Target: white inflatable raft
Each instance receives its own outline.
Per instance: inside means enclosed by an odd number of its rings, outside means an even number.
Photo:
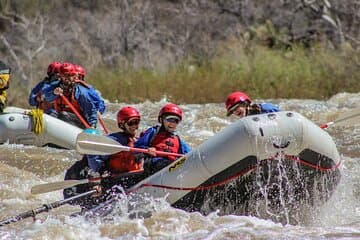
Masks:
[[[168,202],[174,206],[189,211],[198,211],[205,214],[218,210],[220,214],[242,214],[253,215],[287,222],[297,222],[299,216],[292,212],[294,209],[301,214],[301,204],[307,204],[316,205],[324,202],[330,197],[340,178],[339,166],[341,162],[336,146],[329,134],[309,120],[298,113],[284,111],[276,113],[256,115],[243,118],[230,125],[206,141],[190,153],[172,164],[128,189],[128,193],[145,194],[156,198],[166,196]]]
[[[28,114],[29,110],[15,107],[8,107],[4,109],[4,113],[0,115],[0,144],[6,143],[15,144],[33,145],[41,147],[46,146],[69,149],[75,149],[76,139],[77,135],[82,131],[82,129],[65,122],[49,115],[43,113],[44,131],[38,135],[33,132],[33,124],[32,117]]]

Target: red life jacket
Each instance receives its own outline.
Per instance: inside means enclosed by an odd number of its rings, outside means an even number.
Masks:
[[[172,153],[179,153],[180,147],[181,147],[180,140],[178,136],[174,134],[172,134],[166,131],[162,131],[158,133],[157,133],[150,143],[150,147],[155,147],[156,149],[157,150]],[[177,157],[175,156],[166,156],[169,160],[173,161],[177,159]]]
[[[65,103],[61,97],[59,97],[55,99],[54,104],[54,109],[58,112],[64,111],[69,112],[73,112],[69,106]],[[79,105],[78,101],[77,101],[74,96],[74,92],[72,89],[71,94],[71,96],[66,96],[70,102],[75,108],[80,114],[82,112]],[[88,88],[89,88],[89,85],[83,81],[77,80],[75,80],[75,83],[78,83]]]
[[[67,112],[73,112],[69,106],[65,103],[61,97],[59,97],[55,99],[54,104],[54,109],[58,112],[66,111]],[[73,93],[72,91],[70,98],[67,96],[66,96],[70,102],[74,107],[77,111],[81,113],[82,112],[79,105],[77,100],[75,98]]]
[[[112,155],[111,156],[109,160],[109,169],[111,173],[119,173],[130,172],[134,172],[142,170],[142,163],[137,163],[135,160],[134,154],[132,152],[128,151],[123,151]],[[130,147],[134,147],[135,138],[129,137],[128,140],[128,146]]]

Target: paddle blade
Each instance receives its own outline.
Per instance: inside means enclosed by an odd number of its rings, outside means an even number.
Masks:
[[[88,134],[84,131],[78,135],[76,145],[76,149],[79,153],[83,154],[94,155],[109,155],[117,153],[121,151],[128,151],[144,153],[148,153],[148,149],[135,148],[122,145],[116,141],[108,137],[100,135],[92,134]],[[154,152],[160,156],[173,156],[182,157],[184,154],[175,153],[171,153],[160,151],[156,151]]]
[[[31,189],[31,193],[34,194],[48,193],[49,192],[60,190],[67,188],[72,187],[76,185],[81,184],[87,183],[90,181],[87,179],[84,179],[80,180],[68,180],[56,182],[42,184],[34,186]]]
[[[109,155],[114,154],[121,151],[130,151],[129,147],[121,145],[121,144],[114,140],[110,138],[105,136],[92,134],[80,133],[77,138],[76,145],[76,149],[80,154],[97,155]]]

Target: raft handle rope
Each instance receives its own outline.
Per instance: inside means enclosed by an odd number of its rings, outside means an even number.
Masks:
[[[41,134],[44,130],[44,125],[43,110],[39,109],[32,109],[31,111],[24,113],[32,117],[32,131],[37,135]]]
[[[267,163],[268,161],[272,161],[277,159],[278,155],[270,158],[260,161],[260,163],[249,167],[232,176],[221,181],[206,185],[197,187],[178,187],[163,185],[147,183],[142,184],[138,187],[125,192],[127,193],[125,194],[129,194],[138,190],[143,187],[150,187],[168,189],[172,190],[191,191],[207,190],[208,189],[223,185],[239,177],[243,176],[252,170],[257,168],[257,167]],[[303,165],[314,169],[322,172],[335,170],[336,169],[340,166],[341,162],[341,161],[334,166],[327,168],[322,167],[308,162],[303,160],[296,156],[288,155],[284,155],[285,159],[287,160],[291,160]]]

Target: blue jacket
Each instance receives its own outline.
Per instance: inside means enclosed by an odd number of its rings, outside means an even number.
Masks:
[[[97,112],[104,113],[105,109],[105,105],[104,101],[92,86],[87,87],[81,84],[75,84],[74,89],[74,97],[77,101],[82,112],[83,117],[85,118],[90,125],[97,125]],[[52,102],[60,96],[54,94],[54,89],[60,85],[55,86],[53,85],[48,85],[43,88],[43,93],[45,101]]]
[[[261,113],[265,113],[278,112],[280,111],[279,107],[276,106],[270,103],[260,103],[262,104],[257,104],[259,105],[261,109]]]
[[[87,155],[88,163],[89,166],[93,171],[98,172],[100,171],[103,166],[104,168],[104,163],[109,160],[110,156],[111,155]],[[129,145],[128,144],[128,136],[123,132],[115,132],[117,133],[112,133],[106,136],[116,141],[125,146]]]
[[[37,103],[36,98],[39,93],[42,95],[43,89],[45,89],[49,87],[53,87],[54,90],[59,84],[59,80],[53,78],[48,76],[49,77],[46,77],[41,81],[31,90],[28,101],[31,107],[32,106],[36,106],[38,105],[38,101]],[[45,113],[50,114],[54,113],[55,110],[53,109],[49,109],[45,111]]]
[[[91,96],[95,99],[94,100],[98,105],[99,112],[102,114],[105,112],[106,108],[105,103],[103,99],[94,88],[90,85],[90,89],[88,90],[91,92]]]

